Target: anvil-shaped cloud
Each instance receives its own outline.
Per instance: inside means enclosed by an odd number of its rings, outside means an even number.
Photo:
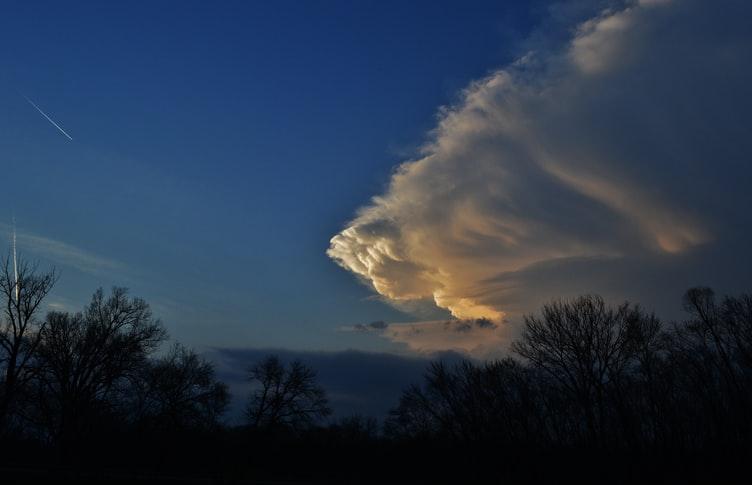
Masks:
[[[337,263],[366,280],[380,294],[392,300],[431,299],[460,319],[501,319],[536,309],[530,305],[574,291],[608,291],[600,286],[605,279],[616,281],[625,298],[659,285],[656,275],[678,265],[701,268],[696,258],[731,241],[749,240],[750,199],[745,181],[752,177],[750,139],[752,31],[743,19],[751,18],[752,6],[744,1],[645,0],[620,4],[579,25],[565,45],[535,51],[466,88],[458,105],[441,110],[439,123],[418,159],[407,161],[396,169],[386,193],[375,198],[332,240],[328,253]],[[704,274],[698,270],[684,281],[672,280],[674,287],[696,285]],[[639,262],[646,270],[637,278],[630,268]],[[611,268],[608,278],[593,267]]]

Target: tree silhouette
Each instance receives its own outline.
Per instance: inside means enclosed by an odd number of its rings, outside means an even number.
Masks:
[[[752,432],[752,315],[752,297],[745,295],[737,297],[726,297],[719,302],[710,288],[692,288],[684,295],[684,307],[690,317],[686,320],[673,326],[670,354],[671,364],[682,372],[676,374],[674,387],[687,402],[685,406],[693,424],[686,427],[695,434],[690,442],[704,441],[704,436],[723,436],[723,440],[729,443],[745,441]]]
[[[37,317],[40,306],[55,284],[58,278],[56,271],[40,272],[36,264],[32,264],[20,258],[15,266],[7,256],[0,268],[0,295],[5,302],[0,331],[0,365],[2,365],[2,379],[0,383],[0,429],[5,426],[19,391],[33,376],[31,365],[46,322]]]
[[[10,415],[15,428],[0,441],[0,463],[32,463],[84,470],[122,466],[129,470],[160,470],[173,475],[270,480],[307,480],[346,483],[390,480],[394,470],[370,467],[375,460],[403,467],[407,482],[456,483],[533,483],[562,481],[640,483],[647,481],[723,482],[746,467],[752,443],[752,300],[748,295],[719,298],[708,288],[689,289],[684,298],[685,320],[666,324],[632,304],[609,306],[600,297],[591,295],[548,303],[539,313],[526,316],[520,339],[512,345],[518,356],[483,362],[466,360],[450,365],[440,360],[430,363],[422,380],[405,390],[378,433],[376,420],[358,415],[322,424],[331,411],[314,370],[298,361],[286,365],[271,355],[247,371],[254,387],[245,411],[251,428],[229,426],[220,420],[228,401],[227,387],[216,379],[212,365],[190,349],[175,344],[162,355],[155,352],[167,336],[145,302],[117,288],[107,297],[100,289],[81,313],[51,312],[44,321],[31,319],[21,346],[25,362]],[[332,470],[330,456],[340,456],[344,465]]]
[[[111,412],[128,381],[137,379],[148,355],[155,350],[166,337],[166,333],[160,322],[154,319],[147,303],[139,298],[128,298],[125,288],[114,288],[107,298],[101,288],[95,292],[90,303],[79,313],[51,312],[42,331],[39,349],[39,398],[41,417],[53,439],[66,447],[74,438],[81,438],[92,423],[92,418],[102,413]]]
[[[229,393],[226,385],[215,380],[214,366],[192,351],[176,343],[166,355],[150,362],[143,367],[143,372],[139,379],[134,379],[132,393],[134,417],[137,421],[149,423],[151,427],[175,429],[214,429],[219,426],[219,420],[226,408],[229,401]]]
[[[276,356],[270,356],[249,369],[249,379],[258,386],[253,393],[246,411],[246,415],[251,426],[257,428],[269,428],[287,427],[297,430],[305,429],[331,413],[324,389],[317,384],[315,371],[297,360],[285,367]]]
[[[513,343],[513,350],[547,375],[566,393],[570,395],[581,411],[588,438],[597,441],[603,438],[609,412],[617,409],[610,409],[609,398],[620,392],[630,367],[635,364],[638,351],[637,342],[644,337],[644,332],[650,328],[649,322],[653,320],[652,316],[644,315],[638,307],[625,303],[615,308],[608,307],[600,296],[587,295],[568,301],[559,300],[543,306],[540,316],[530,314],[523,319],[525,323],[520,340]]]
[[[332,429],[336,434],[338,439],[348,443],[366,443],[377,439],[379,434],[379,425],[377,419],[359,414],[354,414],[340,419],[332,425]]]
[[[536,440],[541,430],[536,421],[536,407],[538,403],[531,372],[514,359],[508,358],[479,365],[466,360],[450,367],[440,362],[432,363],[425,375],[423,386],[413,385],[404,392],[397,407],[392,411],[385,425],[386,434],[393,437],[419,439],[438,436],[454,441],[471,442],[491,439],[498,443],[514,443],[519,444]]]

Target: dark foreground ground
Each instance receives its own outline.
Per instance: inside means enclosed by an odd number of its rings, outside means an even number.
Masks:
[[[344,443],[324,436],[311,435],[291,440],[287,438],[252,436],[242,432],[228,433],[221,437],[197,434],[174,437],[156,436],[149,440],[130,440],[126,437],[82,445],[73,453],[20,443],[3,443],[3,453],[0,459],[0,484],[41,484],[54,483],[109,484],[405,484],[421,483],[452,484],[477,483],[603,483],[616,484],[679,483],[683,484],[750,483],[752,455],[748,449],[726,448],[721,444],[695,453],[674,453],[670,450],[609,451],[602,449],[530,449],[479,445],[465,446],[441,443],[435,440],[400,442],[377,440]]]

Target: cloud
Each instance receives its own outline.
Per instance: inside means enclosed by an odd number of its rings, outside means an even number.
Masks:
[[[17,231],[17,245],[20,253],[31,253],[47,259],[52,263],[68,266],[89,274],[106,274],[112,272],[123,272],[127,267],[118,261],[97,255],[61,241],[23,231]],[[11,235],[12,226],[0,223],[0,231]]]
[[[344,327],[341,329],[347,331],[364,332],[377,332],[382,331],[388,327],[387,323],[383,321],[376,321],[366,324],[357,324],[353,326]]]
[[[452,351],[464,355],[469,355],[479,358],[490,358],[497,357],[505,352],[509,338],[509,327],[501,323],[486,319],[449,320],[427,322],[392,324],[383,330],[383,336],[395,342],[406,345],[410,350],[422,354],[431,355],[445,351]]]
[[[723,7],[703,0],[641,0],[605,10],[577,26],[565,44],[528,53],[511,65],[469,85],[456,106],[441,109],[438,124],[418,158],[404,163],[395,170],[386,193],[375,197],[331,242],[327,255],[372,286],[378,294],[397,302],[430,299],[459,319],[515,319],[553,297],[572,293],[594,291],[618,298],[647,296],[647,306],[678,296],[681,289],[710,280],[749,283],[750,264],[737,251],[751,241],[750,229],[752,198],[743,180],[751,180],[752,141],[747,132],[752,104],[749,88],[752,77],[752,32],[743,20],[752,14],[752,4],[739,1],[723,2]],[[401,329],[395,339],[425,333],[424,347],[469,349],[473,344],[459,331],[451,340],[428,337],[442,333],[424,323]],[[482,341],[483,331],[475,329],[473,338]]]
[[[447,351],[452,351],[458,354],[480,358],[491,358],[501,356],[508,350],[506,344],[509,340],[509,327],[500,322],[496,322],[485,318],[476,319],[450,319],[404,323],[388,323],[381,321],[342,327],[341,331],[349,331],[376,334],[393,342],[404,345],[408,349],[416,353],[428,356]]]

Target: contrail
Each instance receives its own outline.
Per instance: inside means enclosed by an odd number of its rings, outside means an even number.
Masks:
[[[27,96],[23,95],[24,98],[41,114],[51,123],[64,135],[71,141],[74,139],[69,135],[54,121],[45,113],[30,99]]]
[[[18,278],[17,256],[16,239],[16,228],[15,215],[13,218],[13,229],[12,240],[13,260],[14,270],[15,286],[15,290],[16,302],[18,305],[20,296],[20,290]]]

